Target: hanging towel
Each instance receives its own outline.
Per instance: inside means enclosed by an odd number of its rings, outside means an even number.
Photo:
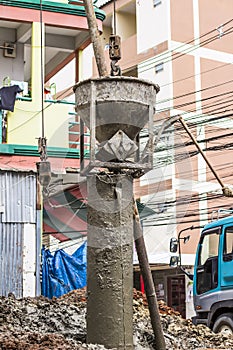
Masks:
[[[15,100],[16,98],[17,93],[24,91],[17,85],[12,85],[14,86],[10,86],[2,87],[0,90],[0,109],[4,110],[8,110],[12,112],[14,111]]]

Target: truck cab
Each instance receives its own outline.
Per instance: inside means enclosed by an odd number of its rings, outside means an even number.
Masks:
[[[233,216],[231,216],[213,221],[207,224],[202,231],[197,249],[194,270],[193,286],[194,306],[196,315],[193,319],[193,324],[205,324],[215,332],[223,332],[233,334]]]

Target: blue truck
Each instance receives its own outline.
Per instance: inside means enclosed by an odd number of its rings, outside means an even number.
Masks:
[[[233,211],[230,211],[231,215],[220,219],[218,215],[217,219],[205,225],[201,233],[199,242],[197,248],[193,275],[186,273],[181,264],[180,239],[185,239],[178,236],[177,240],[173,238],[170,243],[170,251],[174,253],[179,246],[179,257],[171,257],[171,267],[176,262],[179,267],[193,280],[193,297],[196,316],[192,318],[193,324],[205,324],[216,333],[221,332],[227,334],[233,334],[233,215]],[[220,209],[217,214],[221,213]]]

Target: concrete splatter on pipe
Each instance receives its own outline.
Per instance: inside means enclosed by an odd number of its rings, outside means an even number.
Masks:
[[[87,309],[87,342],[101,344],[108,348],[127,349],[133,349],[133,263],[133,205],[132,178],[128,175],[119,174],[117,175],[104,175],[88,176],[88,220],[87,273],[87,288],[88,292]]]

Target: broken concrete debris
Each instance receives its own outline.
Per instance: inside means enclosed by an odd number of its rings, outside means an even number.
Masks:
[[[29,297],[17,299],[12,294],[7,297],[0,297],[0,350],[52,350],[101,349],[105,349],[103,346],[94,344],[86,344],[86,290],[84,289],[75,290],[59,298],[48,299],[42,296],[33,298]],[[163,302],[159,301],[159,306],[161,321],[165,337],[167,350],[180,349],[198,350],[211,349],[233,349],[233,337],[216,334],[203,325],[194,326],[190,320],[185,320],[175,311]],[[135,350],[154,349],[154,337],[150,322],[149,313],[146,298],[141,292],[134,290],[134,300],[133,304],[134,312],[133,316],[134,334],[134,346]]]

